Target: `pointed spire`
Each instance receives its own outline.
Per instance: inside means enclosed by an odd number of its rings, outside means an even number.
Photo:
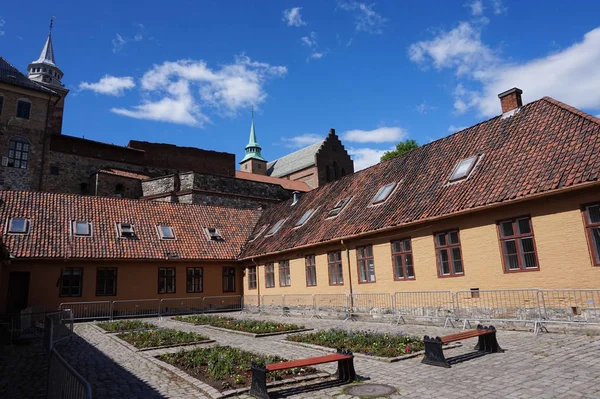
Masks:
[[[63,76],[63,74],[56,64],[53,47],[52,37],[53,21],[55,17],[53,16],[50,21],[48,35],[43,48],[38,59],[29,64],[28,68],[30,80],[64,90],[61,80]]]
[[[245,148],[246,153],[244,159],[240,162],[243,162],[249,159],[256,159],[262,161],[266,161],[261,154],[261,148],[257,141],[256,137],[253,107],[252,109],[252,120],[250,130],[249,142]]]
[[[33,63],[43,63],[55,65],[55,60],[51,35],[53,26],[53,21],[54,17],[52,17],[50,21],[48,36],[39,58]]]

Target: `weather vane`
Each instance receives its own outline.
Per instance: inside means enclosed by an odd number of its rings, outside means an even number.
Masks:
[[[52,16],[50,20],[49,31],[50,32],[52,31],[53,25],[53,20],[57,17],[53,16]]]

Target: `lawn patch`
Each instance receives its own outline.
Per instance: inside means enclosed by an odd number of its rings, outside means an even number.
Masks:
[[[121,320],[119,321],[114,321],[98,323],[97,325],[104,330],[108,332],[120,332],[136,330],[143,329],[152,329],[157,327],[153,324],[139,320]]]
[[[252,361],[266,364],[285,361],[287,360],[278,356],[262,355],[226,346],[216,346],[156,356],[157,358],[180,369],[220,391],[249,387],[252,379],[251,366]],[[318,371],[310,366],[303,368],[296,368],[267,373],[267,382],[282,380],[286,377],[296,377],[314,374]]]
[[[117,337],[139,349],[145,349],[169,346],[177,346],[183,344],[187,344],[211,342],[209,338],[201,334],[190,332],[186,332],[170,329],[149,329],[147,330],[140,330],[125,332],[118,334]]]
[[[214,327],[254,334],[257,336],[301,331],[306,330],[303,325],[288,324],[256,320],[247,320],[216,316],[197,315],[199,316],[180,316],[174,317],[175,320],[202,325],[208,325]]]
[[[294,342],[304,343],[332,348],[339,348],[361,354],[386,358],[392,358],[410,354],[424,350],[424,345],[422,339],[400,333],[381,333],[369,330],[349,331],[338,329],[332,329],[319,331],[312,333],[289,336],[285,339]]]

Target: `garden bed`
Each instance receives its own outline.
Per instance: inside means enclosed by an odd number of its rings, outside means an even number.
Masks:
[[[251,361],[266,364],[287,361],[279,356],[261,355],[236,348],[216,345],[211,347],[160,355],[157,359],[176,367],[191,376],[198,379],[214,388],[219,392],[249,388],[252,380]],[[311,367],[305,367],[277,371],[267,373],[267,382],[284,381],[289,378],[291,383],[297,381],[297,377],[310,376],[317,373],[317,370]]]
[[[301,325],[290,324],[256,320],[247,320],[216,316],[197,315],[199,316],[180,316],[174,317],[175,320],[200,325],[206,325],[211,327],[244,333],[257,337],[306,331],[310,330]]]
[[[325,330],[317,331],[313,333],[293,335],[286,338],[287,341],[298,343],[311,347],[324,347],[334,349],[339,348],[352,351],[357,357],[360,354],[370,357],[377,358],[386,361],[395,361],[416,356],[424,351],[424,345],[422,339],[413,336],[409,336],[402,333],[381,333],[369,330],[349,331],[338,329]]]
[[[120,333],[116,337],[124,341],[135,348],[141,350],[147,350],[185,345],[215,342],[207,337],[201,334],[190,332],[186,332],[170,329],[148,329],[146,330],[138,330]]]
[[[111,333],[116,333],[144,329],[154,329],[157,327],[153,324],[139,320],[121,320],[119,321],[114,321],[98,323],[97,325],[106,332]]]

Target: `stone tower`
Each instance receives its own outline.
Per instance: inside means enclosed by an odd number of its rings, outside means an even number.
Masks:
[[[263,175],[267,175],[267,161],[261,156],[261,148],[256,139],[255,127],[253,115],[252,113],[252,122],[251,124],[249,141],[245,149],[245,156],[240,163],[241,171]]]
[[[64,96],[69,90],[65,89],[61,81],[63,74],[61,70],[56,64],[53,47],[52,38],[52,32],[53,22],[51,19],[49,31],[45,44],[38,59],[29,64],[28,69],[29,79],[42,85],[50,89],[58,92]]]

